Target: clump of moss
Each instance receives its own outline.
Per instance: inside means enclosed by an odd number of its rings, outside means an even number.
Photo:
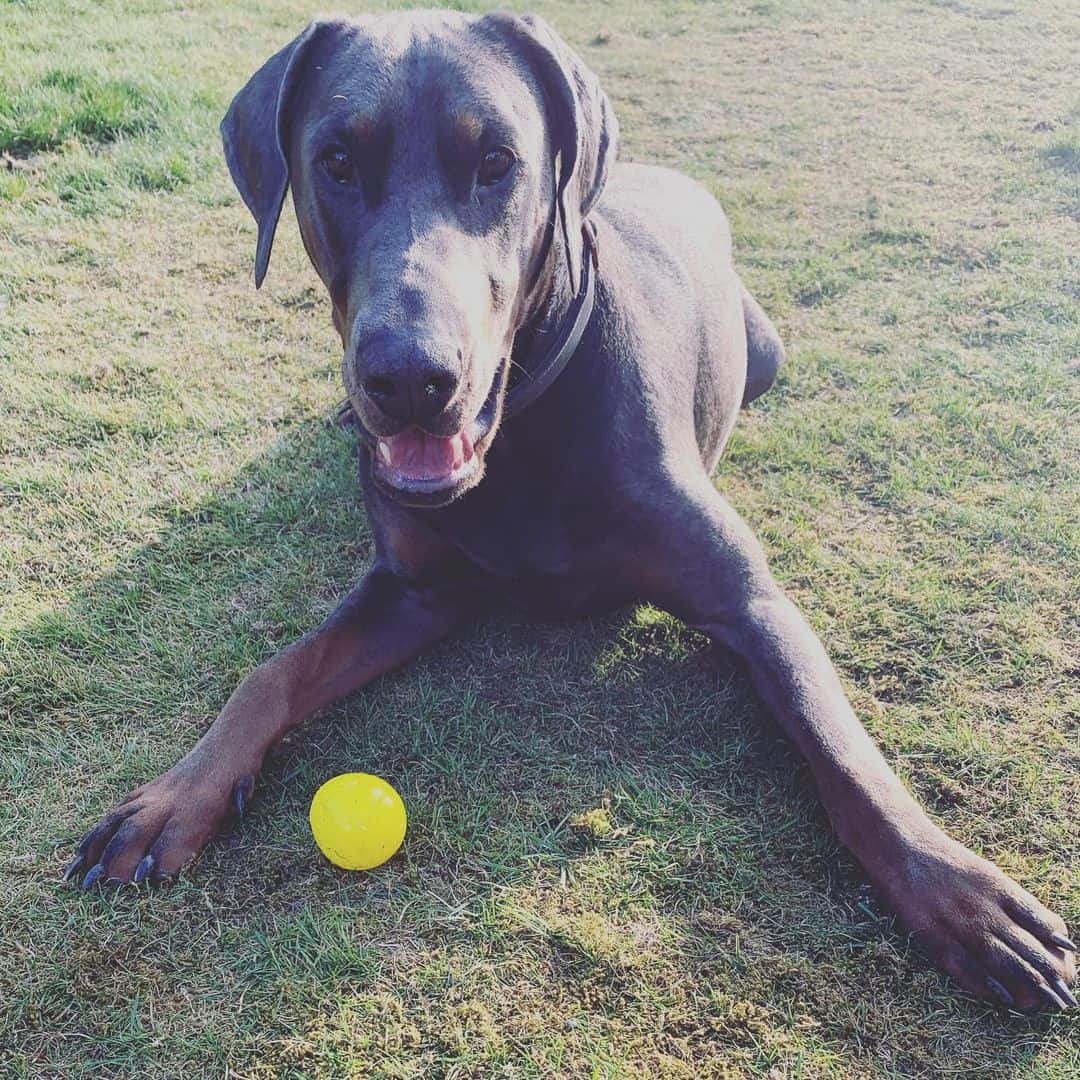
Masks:
[[[602,839],[611,837],[615,829],[608,810],[604,805],[584,812],[571,819],[571,825],[594,839]]]

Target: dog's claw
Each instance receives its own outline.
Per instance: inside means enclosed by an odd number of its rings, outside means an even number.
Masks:
[[[1056,989],[1048,983],[1042,982],[1039,987],[1045,997],[1059,1009],[1064,1010],[1068,1008],[1066,1000],[1061,997]]]
[[[991,991],[1002,1003],[1008,1007],[1015,1007],[1015,1000],[1010,992],[997,980],[991,976],[987,976],[985,981],[987,986]]]
[[[85,858],[81,855],[77,855],[66,867],[62,876],[62,881],[67,882],[77,875],[83,864]]]
[[[1057,996],[1065,1001],[1069,1007],[1075,1008],[1080,1007],[1080,1003],[1061,977],[1054,977],[1051,981],[1051,985]]]
[[[1065,951],[1080,952],[1080,947],[1065,935],[1057,932],[1051,934],[1049,939],[1052,944]]]
[[[84,891],[88,890],[105,874],[105,866],[99,862],[90,869],[83,880],[82,887]]]
[[[251,777],[245,777],[235,784],[233,795],[233,804],[238,816],[242,816],[244,812],[246,803],[253,791],[254,782]]]
[[[137,884],[141,883],[146,877],[154,865],[154,858],[152,854],[146,854],[136,868],[133,877],[133,881]]]
[[[91,845],[98,836],[102,826],[98,826],[83,835],[77,848],[77,854],[84,858]]]

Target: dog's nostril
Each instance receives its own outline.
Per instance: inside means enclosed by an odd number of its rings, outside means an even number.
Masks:
[[[456,385],[456,378],[448,374],[432,374],[423,382],[423,392],[429,397],[434,397],[438,395],[443,395],[448,399],[452,394]]]
[[[394,381],[390,378],[382,376],[372,376],[364,380],[363,387],[368,396],[376,400],[384,400],[394,396],[396,391]]]

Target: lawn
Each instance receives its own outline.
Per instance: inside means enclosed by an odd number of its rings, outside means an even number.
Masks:
[[[12,0],[0,4],[0,981],[0,1077],[565,1078],[684,1080],[973,1076],[1073,1080],[1080,1074],[1080,1029],[1074,1016],[1017,1019],[964,996],[910,950],[827,827],[808,776],[729,661],[670,618],[647,608],[579,626],[487,621],[317,718],[278,750],[247,816],[168,889],[81,893],[59,881],[76,839],[126,791],[170,765],[207,725],[243,673],[320,619],[363,572],[371,553],[349,436],[333,425],[340,356],[325,298],[287,213],[263,292],[251,288],[254,226],[227,178],[216,126],[234,90],[314,12],[298,3]],[[827,643],[862,718],[939,823],[1000,864],[1080,930],[1080,324],[1080,11],[1073,0],[534,2],[601,74],[622,123],[624,158],[674,164],[711,186],[731,214],[743,274],[790,344],[781,384],[744,416],[715,480],[764,539],[775,571]],[[357,767],[392,778],[411,810],[404,852],[372,875],[341,873],[320,858],[307,831],[306,804],[324,778]]]

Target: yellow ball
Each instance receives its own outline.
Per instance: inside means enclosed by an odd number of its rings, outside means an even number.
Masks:
[[[370,870],[384,863],[400,848],[407,826],[406,810],[398,793],[387,781],[367,773],[347,773],[331,778],[320,787],[313,798],[309,815],[311,829],[317,844],[325,856],[337,866],[351,870]]]

